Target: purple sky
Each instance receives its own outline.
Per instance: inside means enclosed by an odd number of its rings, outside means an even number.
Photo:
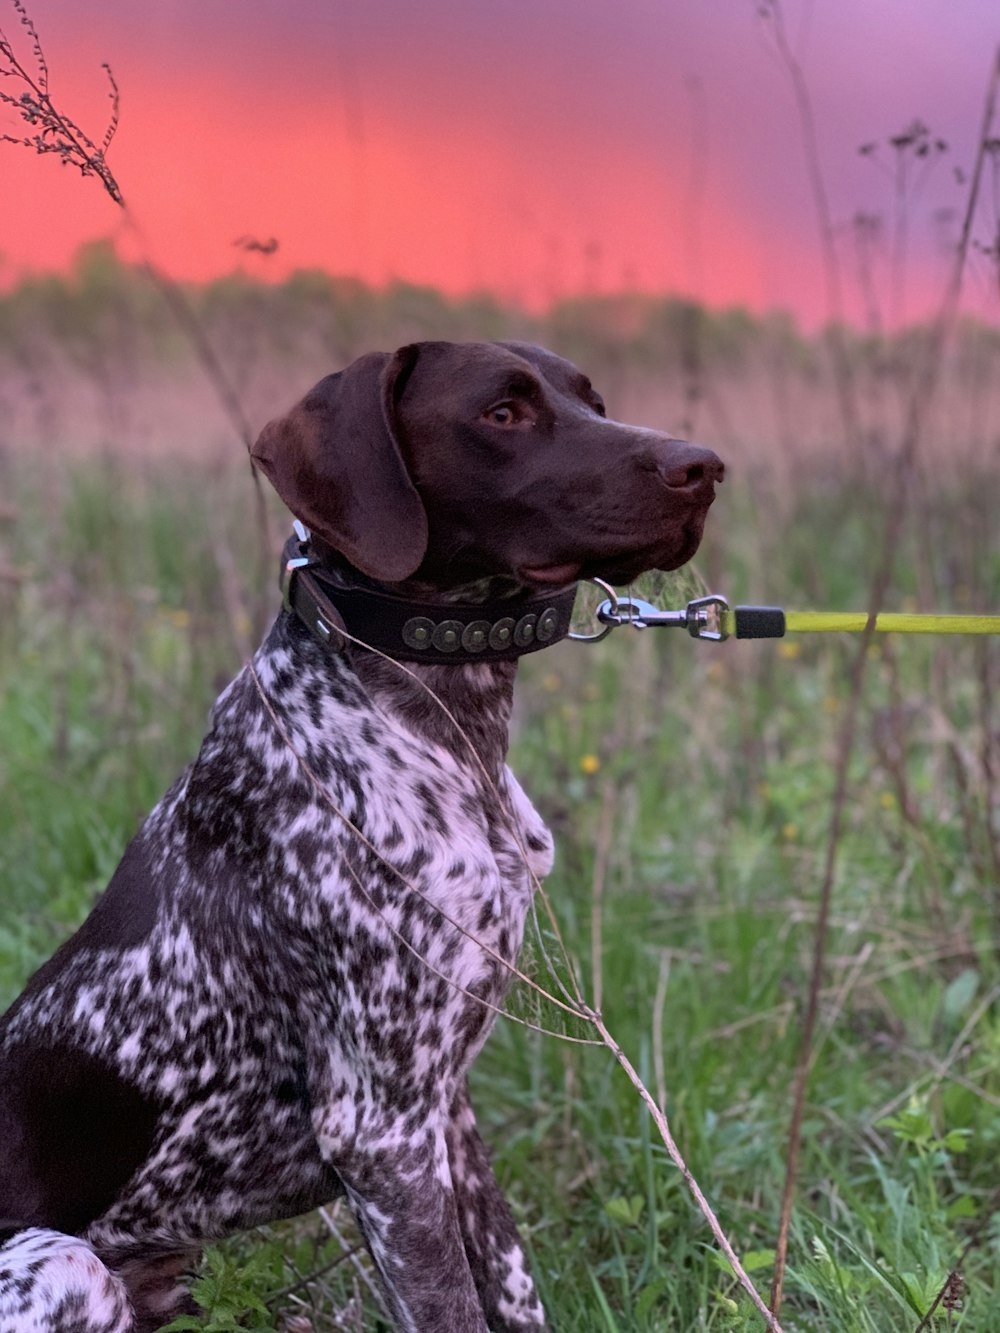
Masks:
[[[815,219],[791,89],[751,0],[326,0],[28,0],[50,60],[53,90],[95,129],[105,107],[99,62],[109,60],[122,88],[122,129],[109,157],[153,254],[172,273],[196,277],[227,270],[240,258],[231,243],[239,234],[276,235],[282,246],[266,272],[313,264],[383,282],[393,275],[458,291],[483,286],[536,304],[571,291],[640,288],[695,293],[714,303],[787,307],[811,324],[827,312]],[[785,0],[786,22],[811,92],[824,173],[841,245],[850,314],[864,313],[852,219],[860,211],[881,216],[870,264],[879,316],[918,316],[935,303],[966,194],[955,173],[971,167],[993,52],[1000,41],[1000,0]],[[9,145],[0,146],[2,282],[28,267],[59,267],[82,240],[121,228],[115,210],[93,185]],[[894,154],[885,141],[919,116],[949,147],[906,203],[903,229],[894,212]],[[997,271],[977,252],[969,263],[969,305],[998,318]],[[993,244],[998,222],[997,180],[986,176],[975,236]],[[1,26],[14,37],[17,17],[0,0]],[[860,144],[878,141],[874,160],[858,156]],[[15,119],[0,114],[0,130],[16,131]]]

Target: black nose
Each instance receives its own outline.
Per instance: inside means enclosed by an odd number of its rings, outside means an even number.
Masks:
[[[680,442],[673,446],[661,465],[661,474],[668,487],[675,490],[687,490],[696,491],[702,488],[710,492],[714,483],[723,481],[725,471],[724,464],[713,451],[696,445]]]

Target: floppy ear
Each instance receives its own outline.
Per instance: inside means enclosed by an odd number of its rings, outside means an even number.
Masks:
[[[325,377],[286,415],[267,424],[250,452],[292,513],[366,575],[395,583],[411,575],[421,563],[427,546],[427,520],[423,504],[404,465],[393,427],[396,398],[420,351],[416,346],[406,346],[391,356],[383,353],[366,354],[341,372]]]

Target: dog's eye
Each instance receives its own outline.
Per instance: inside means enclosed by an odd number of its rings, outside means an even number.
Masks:
[[[484,414],[485,419],[494,425],[504,427],[516,424],[519,419],[518,415],[513,405],[509,403],[500,403],[489,408]]]

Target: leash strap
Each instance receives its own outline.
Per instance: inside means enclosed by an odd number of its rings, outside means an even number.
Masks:
[[[738,606],[720,613],[719,620],[725,637],[743,639],[784,637],[785,633],[844,632],[863,633],[868,623],[868,614],[863,612],[786,611],[773,607]],[[875,616],[874,631],[880,633],[971,635],[987,635],[1000,634],[1000,616],[949,614],[880,612]]]
[[[602,638],[616,626],[630,624],[634,628],[678,627],[686,629],[691,637],[708,640],[781,638],[790,632],[863,632],[868,624],[868,614],[863,612],[786,611],[782,608],[770,606],[738,606],[731,608],[725,598],[715,594],[689,602],[684,610],[663,610],[637,598],[612,596],[600,604],[595,615],[604,629],[596,635],[579,637]],[[1000,615],[912,613],[881,612],[875,616],[875,632],[964,635],[1000,635]]]
[[[1000,616],[963,614],[903,613],[878,613],[875,619],[874,631],[919,634],[960,634],[989,635],[1000,634]],[[812,632],[833,631],[862,632],[866,626],[869,617],[864,613],[789,611],[785,613],[786,629],[795,632]],[[737,614],[743,608],[736,608]]]

